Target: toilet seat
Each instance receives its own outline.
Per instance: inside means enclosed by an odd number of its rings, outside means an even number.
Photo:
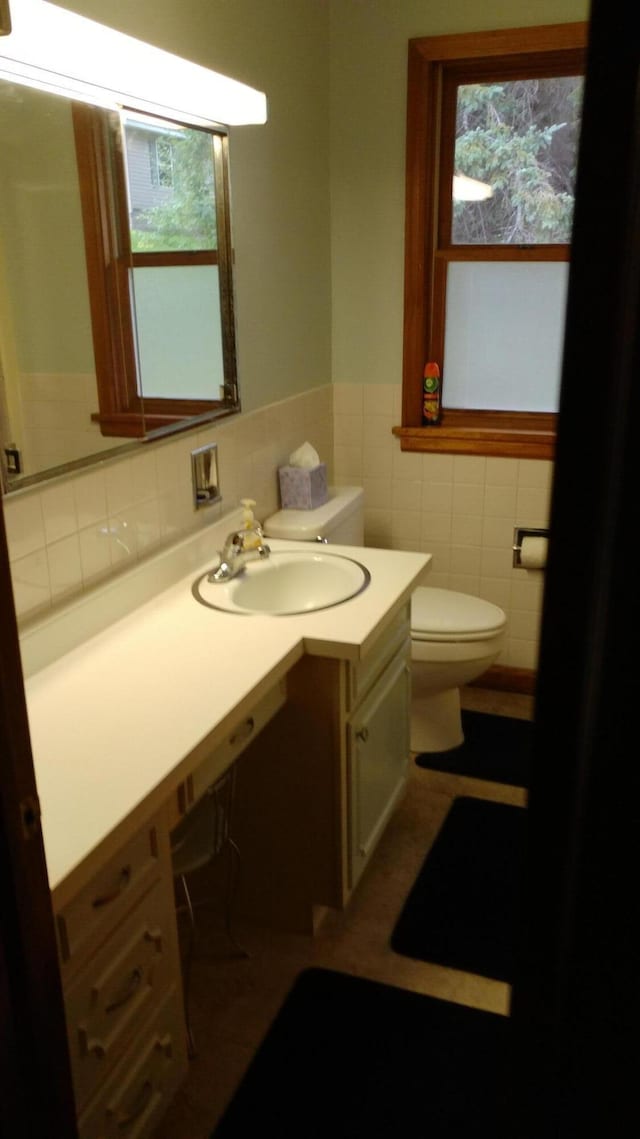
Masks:
[[[411,608],[411,636],[413,641],[470,642],[486,640],[501,633],[506,626],[506,616],[499,607],[489,602],[471,595],[448,590],[429,587],[419,587],[413,592]]]

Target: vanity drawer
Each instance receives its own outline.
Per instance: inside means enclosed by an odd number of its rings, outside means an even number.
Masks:
[[[226,740],[207,756],[187,779],[178,789],[178,817],[182,817],[187,810],[204,795],[209,787],[216,782],[273,717],[284,704],[286,700],[286,683],[283,679],[269,691],[252,709],[249,715],[242,718],[229,733]]]
[[[389,662],[404,644],[410,634],[410,603],[406,603],[378,638],[373,647],[359,663],[349,666],[348,679],[348,710],[352,711],[382,673]]]
[[[172,919],[171,902],[162,883],[157,883],[68,988],[65,1000],[70,1055],[76,1103],[80,1109],[108,1073],[129,1039],[157,1005],[170,987],[173,957],[170,924]]]
[[[87,885],[65,906],[56,915],[56,921],[61,962],[65,963],[79,957],[96,937],[103,935],[120,920],[137,899],[160,875],[160,854],[158,829],[154,824],[141,829],[114,857],[104,864]]]
[[[117,1065],[108,1081],[79,1120],[79,1139],[144,1139],[151,1134],[186,1074],[187,1062],[184,1041],[184,1026],[181,1011],[181,999],[176,990],[172,990],[151,1024]]]

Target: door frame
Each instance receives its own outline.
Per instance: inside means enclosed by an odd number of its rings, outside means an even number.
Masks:
[[[0,500],[0,850],[0,1034],[0,1133],[9,1136],[56,1136],[75,1139],[77,1132],[55,932],[40,821],[37,793],[30,742],[23,679],[2,505]]]
[[[633,655],[633,638],[640,626],[640,582],[632,547],[640,492],[640,180],[640,44],[634,31],[635,3],[593,0],[591,15],[565,334],[562,380],[535,713],[533,778],[529,798],[527,847],[517,975],[510,1008],[527,1060],[522,1066],[524,1105],[522,1135],[576,1135],[602,1124],[602,1134],[626,1134],[625,1116],[634,1084],[628,1068],[638,1048],[633,1035],[638,1011],[636,992],[640,945],[634,916],[640,848],[637,802],[640,782],[635,736],[640,671]]]

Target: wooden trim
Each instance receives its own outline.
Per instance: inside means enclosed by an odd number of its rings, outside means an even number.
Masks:
[[[524,431],[551,434],[555,433],[557,418],[556,413],[456,409],[448,408],[443,411],[443,424],[451,428],[466,427],[477,430],[514,431]]]
[[[131,251],[131,263],[133,267],[165,267],[203,265],[217,265],[219,260],[217,250],[192,250],[182,251],[169,250],[165,251]]]
[[[585,22],[562,23],[429,37],[416,37],[409,41],[410,47],[425,61],[452,61],[462,59],[470,60],[505,56],[526,55],[562,51],[578,48],[586,49],[589,24]]]
[[[553,439],[527,439],[528,451],[517,451],[520,437],[472,437],[458,433],[448,436],[438,428],[438,438],[429,444],[416,430],[422,431],[421,389],[424,364],[428,359],[442,363],[444,348],[446,273],[449,260],[567,260],[567,246],[509,247],[452,247],[442,225],[438,236],[439,197],[450,198],[442,187],[451,185],[453,155],[451,145],[445,161],[447,124],[443,124],[443,110],[447,97],[446,76],[458,61],[461,68],[494,70],[505,63],[516,71],[523,66],[572,74],[582,70],[587,34],[586,22],[415,39],[409,40],[408,69],[405,223],[402,436],[402,449],[447,450],[460,453],[511,454],[527,457],[553,457]],[[488,449],[477,448],[481,438]]]
[[[535,670],[498,665],[494,665],[477,680],[470,682],[470,687],[476,687],[491,690],[531,695],[535,694],[537,675]]]
[[[88,105],[72,103],[72,115],[78,167],[94,350],[100,412],[107,416],[130,408],[130,378],[132,373],[135,387],[135,360],[133,330],[127,272],[123,268],[116,224],[118,196],[114,172],[110,161],[108,132],[112,127],[108,113]]]
[[[438,97],[439,87],[439,71],[425,56],[414,41],[409,42],[409,55],[406,138],[407,142],[405,195],[406,239],[404,286],[404,317],[403,408],[402,421],[404,425],[420,425],[422,411],[421,386],[424,364],[427,359],[425,341],[431,338],[431,328],[426,326],[431,313],[433,251],[436,244],[433,229],[435,224],[434,205],[436,199],[435,188],[432,184],[435,174],[435,164],[424,160],[428,150],[437,157],[438,133],[436,128],[439,115]]]
[[[393,427],[393,434],[400,438],[401,451],[431,452],[541,459],[553,459],[555,452],[555,435],[556,415],[548,413],[473,411],[445,409],[441,423],[433,427]]]
[[[12,28],[9,4],[9,0],[0,0],[0,35],[8,35],[11,31]]]
[[[239,409],[237,389],[229,205],[227,139],[223,132],[212,132],[219,250],[131,252],[125,167],[121,149],[111,144],[118,117],[99,108],[73,103],[73,119],[79,174],[98,393],[99,412],[91,417],[106,437],[143,438],[148,432],[187,421],[208,411]],[[211,265],[219,265],[224,391],[224,399],[199,400],[147,398],[139,393],[132,297],[131,269],[144,267]]]
[[[226,405],[221,401],[207,405],[204,401],[200,401],[202,409],[194,413],[190,408],[188,416],[167,412],[160,409],[148,413],[145,405],[144,428],[144,436],[140,435],[142,416],[136,413],[115,413],[111,416],[101,416],[98,412],[91,416],[92,421],[99,423],[104,436],[120,436],[135,438],[155,436],[171,428],[172,434],[177,427],[188,430],[201,424],[210,424],[213,415],[218,420],[234,414],[237,409]],[[163,401],[157,401],[159,405]]]
[[[225,381],[225,398],[237,405],[239,398],[237,380],[236,328],[233,283],[233,249],[231,236],[229,158],[228,139],[226,135],[214,134],[213,141],[215,159],[214,166],[216,214],[218,241],[218,252],[223,370]]]
[[[542,262],[566,262],[570,260],[570,246],[565,243],[558,243],[554,245],[458,245],[449,243],[440,247],[434,254],[435,258],[446,263],[478,261],[483,262],[519,262],[523,263]]]

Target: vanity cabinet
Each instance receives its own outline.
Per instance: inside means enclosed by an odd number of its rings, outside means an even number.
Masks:
[[[103,1139],[125,1135],[139,1139],[150,1134],[187,1071],[187,1060],[166,810],[161,812],[147,825],[141,828],[56,915],[70,1058],[81,1139]]]
[[[73,1084],[81,1139],[146,1139],[154,1130],[187,1071],[186,1039],[170,845],[171,830],[252,742],[286,702],[286,686],[282,680],[269,687],[212,747],[206,740],[190,757],[191,770],[149,824],[138,829],[55,913]]]
[[[344,909],[405,787],[409,761],[410,620],[408,603],[393,616],[358,661],[306,655],[287,675],[287,702],[253,746],[248,747],[238,764],[235,836],[241,848],[243,869],[238,904],[241,911],[255,920],[303,932],[313,932],[327,907]]]
[[[149,1139],[188,1068],[169,835],[213,783],[235,763],[236,799],[232,832],[242,853],[236,912],[275,927],[313,933],[327,908],[346,906],[403,790],[408,758],[409,599],[428,558],[413,552],[362,550],[371,579],[367,590],[345,606],[281,619],[232,616],[197,607],[190,592],[194,571],[230,530],[228,515],[219,534],[212,526],[104,589],[46,620],[22,639],[31,735],[65,999],[69,1048],[81,1139]],[[158,592],[158,580],[168,585],[165,599]],[[82,716],[68,716],[68,707],[82,708]]]
[[[81,1116],[79,1122],[80,1139],[146,1139],[156,1127],[186,1073],[186,1066],[181,1061],[184,1037],[184,1025],[179,997],[174,987],[165,999],[110,1075],[101,1091]]]
[[[410,644],[408,638],[372,686],[368,693],[350,715],[346,725],[347,741],[349,861],[349,889],[355,887],[406,785],[409,751]]]

